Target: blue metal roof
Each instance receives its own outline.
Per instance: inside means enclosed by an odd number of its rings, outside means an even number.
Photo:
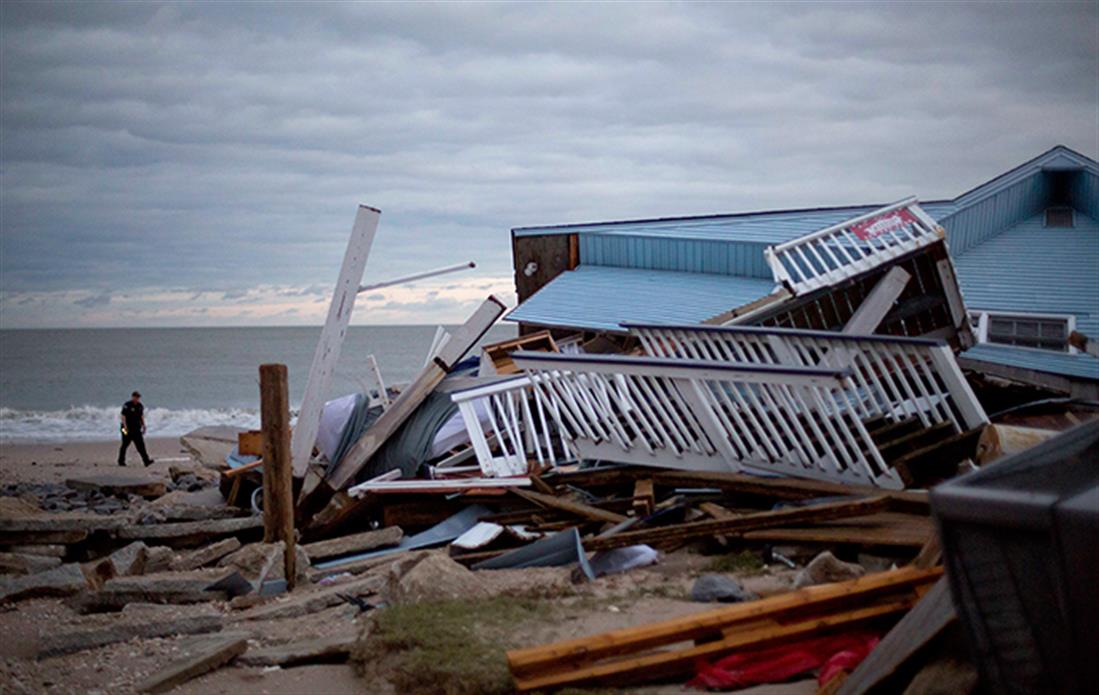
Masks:
[[[1017,348],[986,343],[974,347],[964,352],[963,357],[990,363],[1067,376],[1079,379],[1099,380],[1099,359],[1085,354],[1058,353],[1034,349]]]
[[[568,225],[518,228],[513,230],[514,236],[529,236],[550,234],[615,235],[660,238],[754,242],[764,244],[780,243],[824,228],[883,206],[875,204],[846,207],[806,209],[695,217],[683,217]],[[956,207],[949,201],[920,202],[926,213],[937,219],[952,213]]]
[[[1005,230],[954,259],[966,306],[972,310],[993,310],[1076,315],[1077,330],[1091,337],[1099,337],[1099,222],[1078,212],[1074,228],[1045,228],[1043,215],[1038,215]]]
[[[1091,338],[1099,337],[1099,222],[1077,211],[1074,228],[1044,228],[1044,215],[1037,215],[1004,230],[955,258],[955,265],[966,305],[968,309],[1044,314],[1075,315],[1077,330]],[[1071,354],[984,344],[967,351],[966,357],[994,363],[1081,378],[1099,379],[1099,359],[1085,354]]]
[[[660,323],[697,323],[770,293],[775,284],[771,280],[723,275],[583,265],[574,270],[563,273],[546,285],[506,316],[507,320],[536,324],[596,330],[620,330],[619,322]]]

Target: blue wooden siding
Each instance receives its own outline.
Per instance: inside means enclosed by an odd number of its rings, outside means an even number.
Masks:
[[[772,275],[763,255],[766,244],[750,242],[730,242],[597,234],[579,234],[580,262],[585,265],[620,267],[681,272],[707,273],[769,279]]]
[[[1089,216],[1094,220],[1099,220],[1099,175],[1086,170],[1077,173],[1074,177],[1071,192],[1073,207],[1077,210]]]
[[[959,256],[1003,230],[1037,214],[1045,208],[1050,194],[1050,182],[1046,175],[1039,170],[1031,175],[971,205],[961,207],[959,211],[940,220],[947,233],[947,241],[953,255]]]

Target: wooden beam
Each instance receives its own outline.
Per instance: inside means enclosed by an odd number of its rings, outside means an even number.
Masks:
[[[585,550],[604,550],[638,544],[651,544],[683,541],[717,535],[727,535],[760,529],[797,525],[807,522],[818,522],[849,517],[862,516],[884,511],[888,508],[889,500],[883,496],[863,500],[839,502],[791,508],[745,515],[727,519],[706,520],[653,528],[627,531],[608,537],[590,539],[584,542]]]
[[[635,481],[633,495],[634,500],[633,505],[635,512],[640,516],[647,516],[653,513],[655,507],[656,501],[654,490],[654,483],[652,478],[640,478]]]
[[[367,366],[367,373],[374,389],[378,394],[380,404],[383,410],[387,409],[391,403],[386,387],[376,361],[375,356],[372,354],[367,356],[366,360]]]
[[[473,347],[504,311],[506,305],[494,296],[490,296],[461,327],[456,330],[435,358],[368,429],[359,440],[344,456],[341,460],[332,466],[325,477],[325,482],[334,490],[342,490],[381,447],[419,407],[445,377],[447,372]]]
[[[900,266],[893,266],[877,283],[872,291],[863,301],[845,325],[842,332],[846,334],[861,335],[869,335],[873,333],[892,307],[897,298],[901,295],[912,276]]]
[[[293,475],[300,477],[305,475],[317,437],[322,410],[339,357],[365,266],[376,231],[380,215],[380,210],[361,205],[358,209],[326,320],[314,354],[292,442]]]
[[[261,403],[261,427],[263,434],[264,465],[263,488],[264,542],[284,541],[285,577],[289,588],[293,588],[295,581],[295,553],[294,510],[292,484],[291,444],[287,367],[281,364],[266,364],[259,367]]]
[[[545,494],[517,489],[512,489],[513,493],[540,506],[552,509],[556,509],[589,520],[616,524],[626,520],[625,516],[589,505]]]
[[[780,595],[675,619],[537,647],[508,651],[507,659],[519,690],[551,689],[567,685],[596,684],[619,685],[689,673],[697,659],[716,657],[737,649],[775,643],[906,611],[916,602],[919,589],[936,581],[942,574],[941,568],[922,570],[907,568],[865,576],[851,581],[806,588]]]

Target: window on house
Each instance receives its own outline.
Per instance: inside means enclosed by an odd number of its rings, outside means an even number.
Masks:
[[[1045,214],[1045,226],[1052,228],[1070,228],[1074,227],[1074,216],[1072,207],[1063,206],[1061,207],[1051,207],[1046,209]]]
[[[1023,314],[1004,314],[982,311],[971,314],[971,321],[980,342],[983,342],[1062,352],[1072,352],[1068,340],[1074,317],[1068,316],[1031,315]]]

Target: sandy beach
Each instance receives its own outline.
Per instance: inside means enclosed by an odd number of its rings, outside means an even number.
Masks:
[[[77,472],[86,472],[90,469],[117,469],[118,440],[105,441],[48,443],[40,444],[0,444],[0,483],[5,484],[19,482],[63,482],[68,475]],[[146,439],[147,452],[156,462],[153,466],[193,460],[181,445],[178,437],[153,437]],[[127,453],[127,468],[138,469],[143,467],[139,456],[132,445]]]

